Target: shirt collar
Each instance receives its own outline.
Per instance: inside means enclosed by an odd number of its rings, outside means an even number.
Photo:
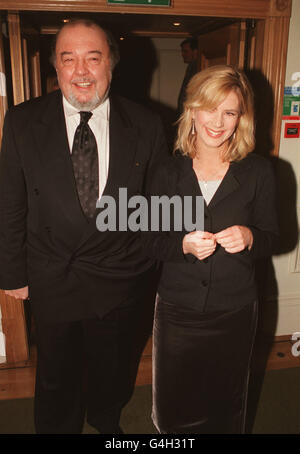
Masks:
[[[110,108],[109,98],[107,98],[104,102],[92,110],[93,116],[94,118],[97,117],[108,121],[109,117],[109,106]],[[63,95],[63,104],[64,110],[66,117],[71,117],[79,113],[79,110],[77,109],[69,103],[65,97]]]

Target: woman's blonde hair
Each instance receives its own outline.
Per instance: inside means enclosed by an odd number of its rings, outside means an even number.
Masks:
[[[254,135],[254,119],[253,96],[252,89],[248,80],[244,73],[226,65],[219,65],[210,67],[198,73],[192,78],[187,87],[186,98],[183,113],[178,121],[178,131],[174,149],[180,151],[183,155],[187,155],[194,159],[196,152],[196,146],[197,134],[192,134],[193,110],[210,110],[215,108],[222,103],[230,92],[234,89],[239,99],[240,111],[238,125],[235,132],[230,139],[228,148],[222,158],[226,161],[237,161],[243,158],[253,150],[255,144]]]

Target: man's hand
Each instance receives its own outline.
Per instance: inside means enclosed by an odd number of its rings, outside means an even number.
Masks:
[[[211,255],[215,251],[216,245],[216,241],[212,233],[199,231],[194,231],[184,236],[183,242],[183,250],[184,254],[190,253],[197,257],[200,261]]]
[[[21,299],[23,300],[28,299],[28,294],[29,296],[28,290],[28,286],[25,287],[13,290],[4,290],[5,294],[9,296],[13,297],[16,299]]]
[[[253,237],[252,233],[250,229],[244,226],[235,225],[228,228],[222,231],[221,231],[214,235],[216,240],[227,252],[232,253],[236,253],[240,252],[246,248],[251,249],[253,241]]]

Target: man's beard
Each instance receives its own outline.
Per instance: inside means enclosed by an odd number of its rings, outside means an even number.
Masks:
[[[70,104],[77,109],[81,111],[91,111],[97,107],[101,104],[107,99],[110,87],[109,86],[106,92],[103,97],[100,97],[97,91],[91,100],[84,102],[80,102],[73,93],[72,90],[69,94],[67,99]]]

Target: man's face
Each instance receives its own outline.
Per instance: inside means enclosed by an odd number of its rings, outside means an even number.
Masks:
[[[61,31],[56,44],[56,60],[55,64],[58,78],[58,82],[64,96],[72,105],[80,110],[84,110],[89,111],[101,104],[109,88],[111,80],[111,69],[109,49],[105,33],[100,29],[96,27],[88,27],[81,24],[71,26],[67,26]]]
[[[184,63],[191,63],[195,58],[195,53],[198,51],[196,51],[191,48],[189,43],[186,43],[181,46],[181,51]]]

